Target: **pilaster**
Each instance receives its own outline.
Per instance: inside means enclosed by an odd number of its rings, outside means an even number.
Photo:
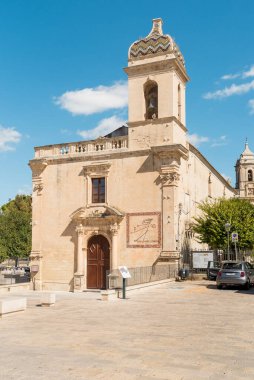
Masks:
[[[162,246],[161,257],[174,261],[180,259],[180,254],[178,242],[180,233],[179,228],[179,217],[178,213],[179,195],[180,167],[182,158],[187,160],[188,154],[188,150],[183,146],[179,144],[175,144],[164,147],[153,147],[152,149],[159,161],[158,163],[159,169],[159,179],[161,187],[162,221]]]
[[[74,275],[74,291],[79,292],[83,291],[84,289],[85,284],[84,267],[84,263],[83,246],[83,242],[84,228],[82,224],[83,223],[79,223],[76,228],[77,238],[77,270],[75,274]]]
[[[119,225],[116,223],[114,223],[114,224],[110,226],[110,230],[112,238],[111,251],[111,269],[117,269],[118,267],[118,233]]]

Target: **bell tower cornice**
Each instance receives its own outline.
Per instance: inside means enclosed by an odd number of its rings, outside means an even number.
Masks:
[[[179,63],[174,56],[170,54],[166,56],[166,59],[159,61],[158,60],[154,61],[147,62],[141,63],[138,65],[129,66],[124,68],[124,70],[129,77],[135,77],[156,73],[160,73],[173,71],[177,73],[182,81],[185,83],[189,81],[190,79],[186,72],[185,68],[180,64]]]

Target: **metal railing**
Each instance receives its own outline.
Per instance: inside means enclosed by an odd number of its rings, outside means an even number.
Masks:
[[[158,265],[154,266],[129,268],[128,269],[132,277],[127,279],[127,286],[137,285],[151,282],[158,281],[175,277],[177,271],[174,265]],[[115,289],[122,288],[122,277],[119,270],[115,269],[116,270],[107,271],[107,289]]]
[[[4,267],[0,267],[0,286],[7,285],[17,284],[30,282],[30,272],[29,270],[28,272],[26,268]]]

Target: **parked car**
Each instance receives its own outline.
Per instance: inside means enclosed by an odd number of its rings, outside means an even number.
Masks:
[[[245,289],[249,289],[254,282],[254,267],[250,263],[243,261],[239,262],[235,261],[227,261],[223,262],[222,266],[218,273],[216,280],[217,284],[217,288],[220,289],[224,286],[231,285],[235,285],[244,287]]]
[[[208,261],[207,272],[207,278],[210,280],[216,280],[218,272],[219,272],[221,266],[220,262],[216,261]]]

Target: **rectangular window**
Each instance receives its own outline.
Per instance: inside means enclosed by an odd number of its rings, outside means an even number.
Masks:
[[[101,178],[92,178],[92,203],[105,203],[105,178],[103,177]]]

